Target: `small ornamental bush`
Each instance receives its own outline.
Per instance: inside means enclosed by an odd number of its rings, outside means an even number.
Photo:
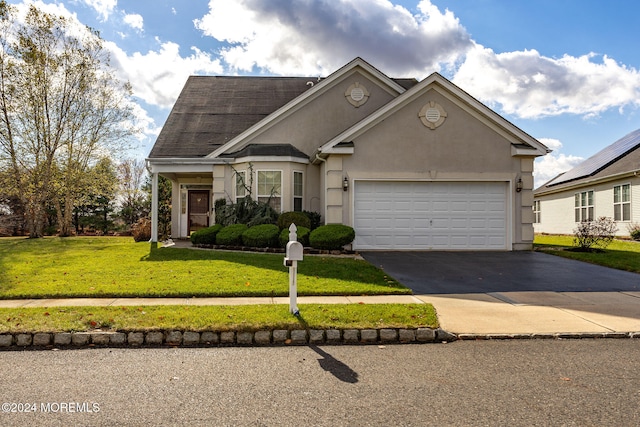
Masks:
[[[611,218],[605,217],[600,217],[594,221],[585,221],[580,223],[574,231],[574,245],[578,247],[578,250],[587,252],[592,251],[596,248],[594,247],[606,248],[613,240],[617,231],[616,223]]]
[[[296,211],[286,212],[281,214],[278,219],[277,224],[280,229],[288,229],[293,222],[297,227],[301,227],[310,228],[311,222],[309,218],[305,213]]]
[[[244,224],[234,224],[223,228],[217,233],[216,238],[216,244],[221,245],[234,246],[238,246],[242,245],[242,234],[249,228]]]
[[[321,226],[311,232],[309,236],[309,242],[312,247],[318,249],[325,249],[330,250],[341,249],[346,245],[352,242],[355,237],[355,232],[353,228],[342,224],[330,224]]]
[[[149,218],[142,218],[136,222],[132,227],[132,235],[135,242],[148,241],[151,239],[151,222]]]
[[[297,240],[304,246],[309,246],[309,239],[310,229],[305,227],[299,226],[301,227],[297,227]],[[289,230],[290,229],[286,228],[280,231],[280,240],[281,246],[286,247],[286,245],[289,241]]]
[[[636,223],[631,223],[627,225],[627,226],[631,239],[632,239],[636,241],[640,241],[640,224]]]
[[[254,226],[244,231],[242,235],[242,241],[245,246],[258,247],[264,248],[265,247],[279,247],[279,235],[280,231],[277,225],[271,224],[263,224]]]
[[[190,238],[192,245],[212,245],[216,244],[216,236],[219,231],[223,228],[221,224],[216,224],[209,227],[195,232],[191,234]]]
[[[310,230],[314,230],[319,227],[322,223],[322,219],[320,214],[317,212],[307,211],[303,211],[304,214],[309,218],[310,222]]]

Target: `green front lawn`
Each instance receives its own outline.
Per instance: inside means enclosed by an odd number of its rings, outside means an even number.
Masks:
[[[288,296],[288,269],[283,265],[284,254],[273,254],[242,252],[228,252],[179,248],[151,248],[150,243],[135,243],[131,237],[91,237],[51,238],[42,239],[0,238],[0,298],[125,297],[195,297],[218,296]],[[405,287],[365,261],[344,257],[305,256],[304,261],[298,263],[298,295],[346,295],[411,294],[411,290]]]
[[[89,331],[94,329],[121,331],[177,330],[202,331],[253,331],[277,329],[293,329],[308,328],[312,329],[413,328],[423,327],[436,328],[438,323],[434,308],[429,304],[337,304],[333,305],[301,304],[299,318],[289,313],[289,305],[266,305],[218,306],[150,306],[128,307],[64,307],[0,309],[0,333]]]
[[[547,235],[536,235],[534,241],[534,245],[537,250],[547,253],[577,260],[591,263],[613,268],[633,272],[640,273],[640,242],[621,240],[614,240],[604,251],[598,252],[578,252],[566,249],[573,248],[573,236]]]

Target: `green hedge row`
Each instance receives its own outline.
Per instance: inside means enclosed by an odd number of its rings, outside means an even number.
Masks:
[[[195,245],[214,245],[263,247],[285,247],[289,239],[289,224],[281,230],[277,225],[271,224],[257,225],[249,228],[244,224],[235,224],[224,227],[219,224],[200,230],[191,234],[191,242]],[[355,232],[352,227],[339,224],[332,224],[319,227],[312,231],[306,226],[297,226],[297,239],[305,246],[310,246],[317,249],[333,250],[340,249],[354,240]]]

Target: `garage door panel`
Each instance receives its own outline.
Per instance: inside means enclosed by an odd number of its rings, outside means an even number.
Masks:
[[[355,181],[355,202],[354,227],[356,231],[356,239],[353,246],[357,249],[454,249],[458,250],[471,249],[507,250],[506,182],[413,182]]]

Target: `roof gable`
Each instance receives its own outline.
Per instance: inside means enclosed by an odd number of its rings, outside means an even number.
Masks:
[[[541,156],[549,152],[547,147],[493,111],[438,73],[433,73],[422,81],[409,89],[377,111],[337,136],[319,148],[317,152],[328,154],[333,152],[343,141],[351,141],[369,130],[373,127],[428,91],[433,89],[445,96],[476,118],[484,122],[498,133],[507,139],[512,141],[512,152],[517,155]]]
[[[401,79],[395,80],[390,78],[360,58],[356,58],[326,78],[313,85],[309,89],[280,108],[267,117],[247,129],[223,145],[213,150],[207,157],[216,158],[232,151],[238,151],[253,137],[275,125],[312,102],[340,82],[343,77],[357,71],[363,72],[378,82],[385,91],[395,96],[405,92],[407,87],[411,87],[417,83],[414,79]]]

